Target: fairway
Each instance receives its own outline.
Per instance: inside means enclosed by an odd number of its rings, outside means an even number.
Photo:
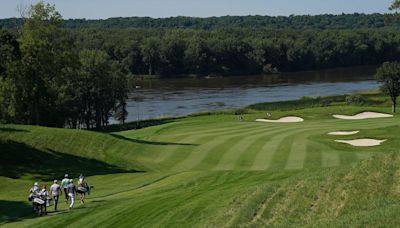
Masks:
[[[318,119],[310,112],[321,112],[323,108],[302,111],[305,121],[300,123],[263,123],[252,121],[256,119],[257,114],[247,116],[248,121],[240,122],[233,116],[226,115],[216,116],[208,116],[192,118],[163,126],[145,129],[140,131],[129,131],[116,133],[129,139],[133,139],[139,136],[144,140],[176,143],[178,145],[168,145],[147,155],[154,158],[154,166],[161,170],[178,172],[187,171],[194,171],[217,170],[223,171],[236,170],[268,170],[272,171],[293,170],[298,170],[314,168],[339,166],[356,162],[361,158],[370,156],[377,152],[382,151],[381,147],[366,149],[361,149],[349,146],[341,146],[333,140],[355,138],[355,136],[336,136],[326,135],[330,132],[338,130],[351,130],[356,129],[361,131],[357,136],[357,138],[367,135],[370,130],[381,128],[385,128],[396,124],[397,119],[375,119],[352,121],[347,121],[335,119],[323,114]],[[325,108],[323,112],[329,112],[329,108]]]
[[[399,132],[400,120],[398,116],[391,118],[356,120],[342,120],[331,117],[334,113],[355,114],[365,111],[372,111],[389,113],[389,109],[377,107],[338,106],[307,108],[290,111],[272,111],[273,118],[295,115],[303,118],[304,122],[292,123],[273,123],[255,122],[259,118],[266,118],[263,111],[253,111],[245,115],[245,120],[241,121],[231,113],[199,115],[177,119],[168,123],[142,129],[108,133],[14,125],[0,125],[2,156],[0,181],[4,187],[0,191],[1,224],[7,227],[56,226],[81,226],[87,224],[91,226],[176,227],[266,226],[309,225],[355,224],[348,216],[358,216],[359,221],[371,224],[371,219],[381,223],[382,212],[387,218],[400,209],[396,202],[398,197],[399,166],[394,164],[382,166],[391,160],[398,164]],[[65,171],[75,176],[82,172],[89,176],[89,181],[96,187],[86,203],[69,212],[66,204],[61,202],[61,211],[39,218],[35,218],[26,199],[26,192],[34,181],[50,183],[51,179],[61,177]],[[351,140],[360,138],[388,139],[381,146],[361,148],[339,143],[334,140]],[[348,132],[359,131],[356,135],[328,135],[336,131]],[[359,214],[357,207],[361,201],[369,211]],[[385,201],[391,208],[390,213],[382,206]],[[384,224],[397,224],[394,219]],[[23,166],[25,162],[33,165]],[[286,219],[287,214],[294,216]],[[363,187],[370,190],[361,191]],[[313,205],[311,209],[306,205]]]

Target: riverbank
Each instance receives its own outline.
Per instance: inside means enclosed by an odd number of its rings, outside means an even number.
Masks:
[[[201,116],[207,116],[219,114],[226,115],[233,115],[237,116],[240,115],[253,114],[259,112],[267,112],[276,111],[280,112],[284,111],[295,110],[310,108],[334,106],[347,105],[351,105],[346,102],[346,98],[353,94],[343,94],[345,95],[340,95],[321,97],[303,97],[300,99],[288,101],[268,102],[264,102],[250,105],[242,108],[226,109],[215,111],[210,111],[195,113],[184,116],[151,119],[147,120],[135,121],[128,122],[123,125],[119,124],[113,124],[108,126],[103,129],[104,132],[112,132],[139,129],[170,123],[192,117]],[[390,106],[390,100],[377,90],[368,91],[353,93],[361,96],[363,100],[362,103],[355,105],[364,106]]]
[[[204,79],[156,79],[139,81],[134,83],[136,87],[129,93],[128,105],[127,109],[128,113],[127,122],[138,121],[152,119],[178,117],[200,112],[215,111],[244,107],[256,103],[295,100],[305,96],[310,97],[328,96],[353,93],[354,92],[376,89],[379,85],[373,80],[375,72],[375,67],[371,66],[369,67],[336,69],[328,71],[318,71],[265,76],[246,76],[222,78]]]
[[[187,83],[190,83],[190,80],[195,79],[199,80],[199,81],[212,79],[213,80],[232,78],[241,79],[245,77],[249,77],[270,78],[270,84],[278,83],[282,80],[292,79],[302,81],[298,80],[302,78],[306,81],[313,79],[320,82],[321,79],[327,79],[330,75],[334,74],[338,76],[338,78],[331,78],[332,81],[345,79],[347,77],[350,79],[361,78],[365,79],[367,74],[371,80],[376,69],[380,65],[365,65],[363,66],[342,67],[322,69],[301,71],[272,73],[271,74],[251,75],[200,75],[192,74],[170,75],[128,75],[129,82],[132,89],[137,83],[141,84],[145,81],[152,80],[180,80]],[[352,74],[360,75],[355,77]],[[202,84],[198,84],[196,85],[202,86]]]

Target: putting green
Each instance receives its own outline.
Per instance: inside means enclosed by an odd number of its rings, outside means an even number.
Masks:
[[[374,107],[331,106],[296,110],[271,112],[273,116],[297,116],[304,118],[304,122],[286,124],[278,123],[258,123],[253,120],[263,117],[264,113],[256,112],[245,115],[246,121],[241,122],[232,114],[203,115],[184,118],[169,123],[140,130],[117,132],[109,134],[85,131],[14,125],[0,125],[1,158],[0,181],[3,186],[0,190],[0,224],[12,227],[53,226],[174,227],[268,226],[311,225],[318,226],[368,224],[398,224],[399,220],[396,215],[400,210],[398,205],[400,177],[400,158],[397,154],[400,147],[400,117],[377,119],[355,120],[343,120],[331,118],[333,113],[355,114],[366,110],[381,112],[389,112],[386,108]],[[61,202],[60,210],[38,219],[32,215],[26,192],[34,181],[49,184],[54,177],[60,178],[65,172],[75,176],[82,172],[89,176],[88,181],[96,187],[85,205],[77,205],[76,209],[68,212],[66,203]],[[354,139],[355,135],[333,136],[328,134],[336,129],[346,131],[359,130],[358,138],[384,138],[388,140],[380,146],[368,148],[359,148],[333,142],[338,139],[349,140]]]

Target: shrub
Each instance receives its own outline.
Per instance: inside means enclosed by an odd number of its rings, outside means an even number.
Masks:
[[[333,102],[333,100],[329,99],[323,99],[320,104],[321,104],[321,107],[325,107],[330,106]]]
[[[356,94],[351,95],[347,96],[345,100],[348,105],[361,105],[365,103],[365,98],[363,96]]]

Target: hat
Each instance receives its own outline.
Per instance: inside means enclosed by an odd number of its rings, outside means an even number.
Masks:
[[[54,179],[54,183],[57,183],[59,181],[55,180]]]
[[[38,183],[36,182],[35,181],[34,186],[38,186]]]
[[[70,179],[69,182],[72,183],[73,183],[73,179]]]
[[[66,175],[63,177],[67,178],[68,176],[68,174],[64,174]]]

